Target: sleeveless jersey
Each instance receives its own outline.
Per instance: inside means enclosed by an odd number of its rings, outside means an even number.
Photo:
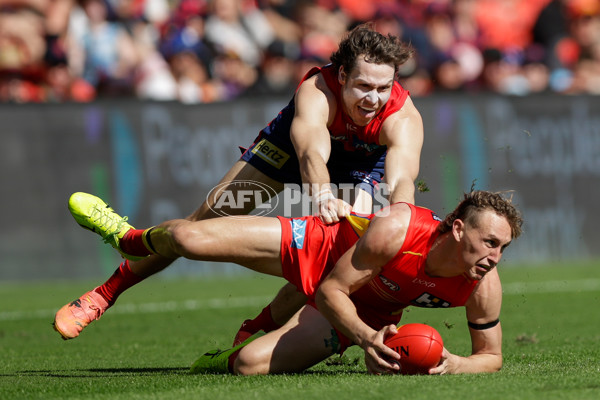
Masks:
[[[392,92],[388,101],[371,122],[365,126],[357,126],[343,110],[342,93],[342,87],[338,80],[338,71],[331,63],[323,67],[314,67],[306,74],[301,83],[320,72],[328,87],[335,96],[337,106],[336,113],[334,120],[329,127],[330,136],[333,141],[342,142],[345,151],[353,151],[362,150],[369,154],[383,147],[379,141],[379,136],[383,123],[387,117],[401,109],[405,102],[409,94],[397,81],[393,82]]]
[[[438,278],[429,276],[425,273],[425,269],[427,256],[435,240],[440,235],[435,231],[441,220],[435,213],[428,209],[408,204],[412,210],[410,224],[402,247],[399,251],[382,269],[378,276],[350,296],[356,305],[359,315],[367,324],[377,329],[389,324],[397,324],[400,320],[403,311],[406,307],[411,306],[430,308],[443,308],[463,306],[471,294],[478,282],[462,276]]]
[[[379,137],[383,123],[388,116],[402,108],[409,94],[399,83],[394,82],[390,99],[369,124],[363,127],[356,126],[343,110],[342,101],[342,89],[337,79],[336,69],[331,65],[313,68],[305,76],[300,83],[321,72],[328,87],[334,95],[337,104],[336,113],[329,129],[331,150],[327,164],[331,182],[337,185],[344,184],[354,184],[373,195],[374,189],[381,180],[384,174],[387,146],[380,144]],[[266,175],[280,182],[302,184],[298,158],[290,137],[291,126],[295,113],[295,94],[289,102],[268,125],[261,130],[253,143],[240,157]]]
[[[379,275],[351,295],[359,316],[367,324],[377,330],[388,324],[397,324],[400,320],[403,310],[409,306],[432,308],[442,308],[463,306],[478,283],[463,276],[438,278],[429,276],[425,273],[425,266],[428,253],[439,234],[436,230],[441,220],[435,213],[428,209],[407,204],[411,209],[411,218],[404,242],[400,250],[382,269]],[[283,271],[284,277],[309,297],[309,304],[314,305],[314,295],[321,282],[333,268],[341,256],[356,243],[368,227],[374,215],[363,215],[351,214],[337,224],[327,225],[323,224],[320,219],[312,216],[294,219],[279,217],[282,225],[282,240],[281,247]]]

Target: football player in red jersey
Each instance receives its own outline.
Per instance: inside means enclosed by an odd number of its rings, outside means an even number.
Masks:
[[[422,120],[408,93],[396,80],[398,68],[412,56],[412,49],[395,37],[382,35],[364,25],[354,29],[340,43],[339,49],[331,56],[331,64],[308,72],[288,105],[259,134],[255,141],[219,183],[220,193],[227,192],[235,198],[240,187],[235,182],[260,182],[276,192],[283,190],[285,183],[306,184],[310,189],[317,213],[325,223],[333,223],[349,212],[349,205],[336,197],[332,184],[352,184],[358,187],[352,210],[362,213],[371,213],[374,187],[383,180],[389,188],[389,203],[401,201],[414,203],[414,181],[418,174],[423,135]],[[155,255],[141,260],[130,259],[123,262],[105,283],[80,297],[78,304],[90,305],[88,314],[92,320],[99,318],[116,300],[123,291],[169,266],[175,260]],[[282,288],[273,301],[255,318],[244,322],[234,341],[239,343],[259,329],[267,332],[282,325],[306,302],[306,298],[289,283]],[[246,215],[256,207],[253,196],[239,208],[228,203],[215,211],[219,196],[211,196],[187,219],[191,221],[205,220],[223,215]],[[79,336],[79,330],[64,338],[71,339]]]
[[[171,258],[180,256],[195,260],[233,262],[259,272],[285,278],[308,298],[307,304],[281,327],[257,338],[252,337],[232,349],[206,353],[192,365],[192,372],[229,372],[247,375],[302,371],[336,353],[342,353],[348,346],[358,345],[364,349],[367,371],[374,374],[398,372],[400,355],[383,344],[385,337],[395,333],[405,307],[465,307],[472,344],[472,354],[465,358],[444,350],[440,364],[429,370],[430,374],[493,372],[501,369],[502,361],[500,314],[502,293],[497,267],[506,248],[521,232],[522,218],[509,200],[496,193],[476,191],[468,194],[452,213],[442,220],[430,210],[405,203],[396,203],[373,215],[348,215],[337,223],[326,225],[318,217],[288,218],[259,217],[245,220],[221,218],[204,221],[171,220],[152,228],[135,230],[100,199],[85,193],[71,195],[70,205],[79,223],[96,232],[127,257],[146,257],[156,253]],[[56,314],[55,327],[63,336],[89,320],[73,318],[67,305]],[[102,219],[95,214],[98,209],[106,210]],[[108,220],[115,221],[110,229],[103,227]],[[82,311],[81,304],[72,306]]]

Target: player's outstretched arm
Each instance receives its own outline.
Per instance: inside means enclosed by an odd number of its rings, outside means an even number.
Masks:
[[[415,188],[415,181],[419,172],[420,156],[424,138],[422,118],[409,97],[403,108],[387,119],[384,124],[381,135],[381,143],[388,147],[385,164],[384,182],[389,186],[389,203],[404,202],[414,204]]]
[[[472,344],[472,354],[466,358],[453,354],[444,347],[440,365],[430,370],[430,374],[451,374],[496,372],[501,369],[503,361],[502,352],[502,331],[499,319],[502,297],[502,291],[499,277],[495,267],[480,282],[465,305],[467,318],[470,323],[469,328]]]
[[[343,266],[350,264],[352,255],[355,251],[354,247],[340,259],[334,270],[321,285],[317,293],[316,300],[319,310],[332,324],[363,349],[365,356],[365,363],[368,373],[375,374],[394,373],[399,371],[399,365],[392,361],[400,359],[400,355],[384,344],[385,337],[396,333],[396,327],[392,325],[384,327],[381,331],[374,330],[362,321],[359,317],[355,306],[350,298],[350,293],[370,280],[372,276],[370,270],[350,268]]]
[[[300,170],[303,184],[308,185],[317,214],[326,223],[337,222],[350,212],[350,206],[341,200],[337,199],[330,185],[330,178],[327,166],[331,151],[331,146],[328,128],[328,122],[335,107],[330,105],[335,100],[323,81],[321,76],[317,75],[303,83],[297,91],[295,99],[295,113],[291,127],[290,136],[299,160]]]
[[[316,300],[319,310],[330,322],[334,326],[355,343],[362,347],[365,353],[365,361],[367,369],[370,373],[393,373],[399,371],[399,365],[392,360],[398,360],[401,356],[384,344],[384,339],[389,335],[395,333],[395,327],[389,326],[377,331],[363,322],[358,315],[356,307],[349,296],[379,274],[383,266],[389,262],[402,246],[410,217],[410,209],[405,203],[390,207],[390,215],[383,217],[376,217],[371,223],[367,231],[352,248],[341,257],[333,270],[323,282],[317,292]]]

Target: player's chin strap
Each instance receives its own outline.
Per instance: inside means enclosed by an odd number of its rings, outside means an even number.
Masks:
[[[500,322],[499,318],[495,320],[487,323],[482,324],[478,324],[467,321],[470,328],[477,330],[484,330],[489,329],[496,326]]]

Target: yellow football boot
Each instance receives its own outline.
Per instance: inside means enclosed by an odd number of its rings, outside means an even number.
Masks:
[[[119,241],[130,229],[134,229],[131,225],[127,223],[127,217],[121,217],[108,205],[101,199],[91,194],[80,192],[76,192],[71,195],[68,206],[71,214],[79,225],[98,234],[102,237],[104,242],[109,244],[114,248],[126,259],[133,261],[137,261],[146,257],[133,256],[126,253],[120,248]]]

